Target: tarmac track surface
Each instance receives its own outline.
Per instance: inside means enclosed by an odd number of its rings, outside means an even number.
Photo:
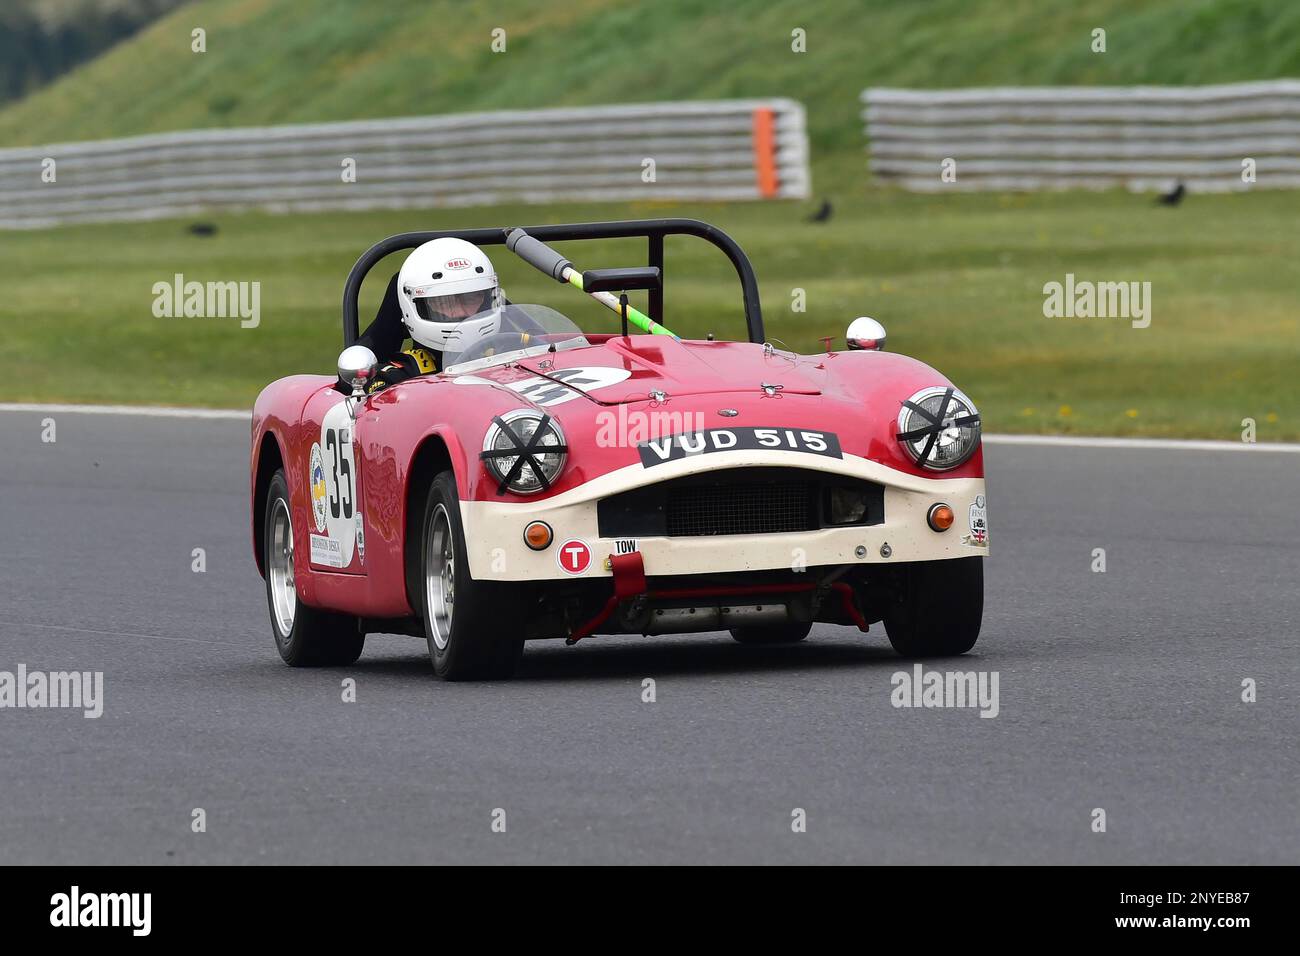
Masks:
[[[883,634],[820,626],[802,646],[747,649],[720,635],[530,643],[515,682],[453,685],[434,679],[422,640],[372,636],[359,663],[346,669],[292,670],[278,662],[248,536],[247,422],[57,414],[57,442],[41,442],[41,412],[1,413],[0,669],[103,671],[105,714],[93,721],[72,710],[0,709],[0,863],[485,862],[1300,863],[1297,622],[1300,617],[1300,456],[1274,453],[992,445],[987,450],[991,537],[983,634],[972,655],[927,663],[927,669],[997,671],[1000,712],[894,708],[891,675],[913,666],[894,655]],[[642,703],[642,679],[656,680],[657,702]],[[1093,808],[1106,810],[1106,833],[1092,833]],[[356,678],[356,703],[341,701],[345,677]],[[792,833],[793,809],[806,811],[807,832]],[[1257,703],[1241,701],[1245,678],[1257,682]],[[1107,572],[1093,573],[1093,549],[1105,548]],[[191,571],[193,548],[205,549],[206,572]],[[206,811],[206,833],[191,832],[194,809]],[[491,829],[495,809],[505,810],[506,832]]]

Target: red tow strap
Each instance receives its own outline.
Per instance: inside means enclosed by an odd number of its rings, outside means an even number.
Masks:
[[[613,577],[615,596],[624,600],[647,592],[647,583],[642,554],[638,550],[627,554],[609,556]]]

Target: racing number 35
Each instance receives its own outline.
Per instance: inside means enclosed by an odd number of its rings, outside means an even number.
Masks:
[[[354,512],[354,494],[352,478],[352,446],[350,429],[342,429],[327,427],[325,431],[325,445],[328,456],[332,479],[329,503],[331,516],[336,519],[340,518],[351,519]]]

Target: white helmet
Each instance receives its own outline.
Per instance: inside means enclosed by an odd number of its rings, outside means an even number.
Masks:
[[[475,245],[457,238],[440,238],[422,244],[407,257],[399,272],[397,290],[403,320],[413,340],[422,345],[440,351],[463,351],[469,344],[496,333],[499,325],[500,290],[494,268],[488,257]]]

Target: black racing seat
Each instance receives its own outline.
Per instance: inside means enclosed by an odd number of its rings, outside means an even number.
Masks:
[[[381,361],[400,352],[408,334],[403,321],[397,291],[398,274],[394,273],[388,284],[375,318],[360,336],[357,343],[370,348]]]

